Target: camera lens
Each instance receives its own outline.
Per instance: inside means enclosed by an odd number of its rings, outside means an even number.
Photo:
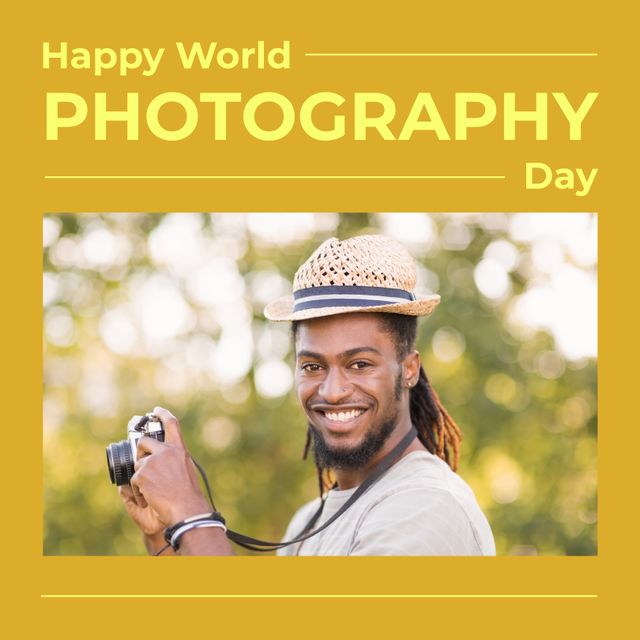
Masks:
[[[134,462],[130,444],[128,440],[124,440],[116,443],[109,444],[106,449],[107,460],[111,482],[119,486],[129,484],[131,479],[134,474]]]

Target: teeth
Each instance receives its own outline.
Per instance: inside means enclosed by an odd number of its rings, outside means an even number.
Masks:
[[[362,414],[365,410],[352,410],[347,412],[325,412],[325,416],[330,420],[336,422],[345,422],[355,418]]]

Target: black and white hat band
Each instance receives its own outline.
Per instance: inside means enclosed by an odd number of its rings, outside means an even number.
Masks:
[[[293,293],[294,301],[293,312],[311,309],[333,307],[371,307],[405,303],[416,300],[414,293],[401,289],[382,287],[347,285],[336,285],[334,286],[319,286],[300,289]]]

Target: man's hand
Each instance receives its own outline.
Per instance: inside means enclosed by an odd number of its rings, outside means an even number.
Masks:
[[[139,440],[134,474],[131,480],[132,497],[138,509],[127,506],[129,513],[142,529],[141,522],[153,529],[160,525],[170,526],[186,518],[197,514],[209,512],[211,508],[200,489],[195,469],[182,437],[178,421],[170,412],[161,407],[155,407],[153,413],[161,420],[165,433],[165,441],[161,442],[145,436]]]
[[[129,515],[141,530],[144,535],[144,542],[147,549],[150,554],[154,555],[166,547],[166,542],[163,535],[166,524],[161,521],[156,513],[150,506],[144,507],[140,507],[135,500],[132,489],[129,485],[124,485],[117,488]],[[163,555],[173,555],[173,550],[169,548],[164,551]]]
[[[145,536],[152,538],[161,534],[167,525],[161,521],[157,514],[150,506],[142,507],[135,501],[133,491],[129,485],[123,485],[118,488],[119,492],[128,514],[137,525]]]
[[[145,535],[145,543],[149,552],[153,554],[164,548],[163,529],[192,516],[212,511],[200,488],[195,467],[183,440],[177,419],[166,409],[155,407],[153,413],[161,420],[165,433],[165,441],[161,442],[149,437],[142,437],[138,443],[135,471],[129,487],[120,487],[120,493],[129,514]],[[201,528],[188,531],[180,539],[179,555],[233,555],[233,550],[223,531],[219,528]],[[173,550],[169,549],[167,555],[173,554]]]

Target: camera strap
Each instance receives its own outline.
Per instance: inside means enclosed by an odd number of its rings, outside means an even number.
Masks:
[[[321,498],[321,504],[298,536],[291,540],[283,542],[269,542],[250,537],[229,529],[227,531],[227,537],[238,545],[251,550],[263,552],[268,552],[277,550],[293,544],[301,542],[316,535],[325,529],[347,511],[389,468],[395,464],[402,453],[413,441],[418,435],[413,425],[410,430],[394,448],[378,463],[364,481],[334,515],[316,529],[311,530],[321,516],[325,502],[325,498]]]

